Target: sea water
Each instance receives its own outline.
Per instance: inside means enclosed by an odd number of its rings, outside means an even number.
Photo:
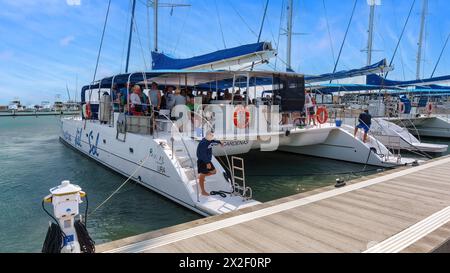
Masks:
[[[49,117],[0,117],[0,252],[40,252],[50,220],[41,207],[42,198],[49,193],[49,189],[59,184],[64,179],[81,186],[88,195],[90,211],[96,207],[124,182],[126,178],[113,172],[59,142],[60,122],[58,115]],[[264,202],[334,184],[337,178],[350,179],[377,172],[378,168],[369,166],[365,168],[361,165],[278,152],[264,153],[258,151],[244,155],[247,183],[253,190],[253,196],[256,200]],[[88,230],[97,244],[199,219],[201,216],[135,183],[129,183],[124,187],[108,202],[88,218]],[[448,140],[438,140],[435,142],[449,144]],[[51,206],[47,204],[47,210],[52,211]]]

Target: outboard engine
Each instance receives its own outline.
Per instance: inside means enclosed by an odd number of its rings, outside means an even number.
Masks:
[[[86,193],[77,185],[71,184],[68,180],[62,181],[61,185],[50,189],[50,195],[46,196],[42,202],[42,209],[56,222],[51,222],[42,249],[42,253],[91,253],[95,252],[95,243],[88,234],[85,224],[86,224],[88,203]],[[79,206],[82,197],[86,197],[86,210],[83,224],[82,218],[76,219],[79,214]],[[52,203],[53,207],[53,215],[48,212],[45,208],[45,203]]]

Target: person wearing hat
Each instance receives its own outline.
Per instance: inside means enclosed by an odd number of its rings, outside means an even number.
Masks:
[[[223,146],[222,141],[214,140],[214,136],[213,132],[209,131],[206,135],[206,137],[201,140],[197,148],[197,163],[199,178],[199,182],[201,193],[200,195],[209,196],[205,189],[205,178],[209,176],[215,175],[217,172],[212,162],[212,147],[219,144]]]

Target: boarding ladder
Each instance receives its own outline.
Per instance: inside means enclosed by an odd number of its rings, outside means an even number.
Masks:
[[[244,159],[239,157],[232,156],[231,159],[232,182],[233,184],[234,193],[242,197],[244,201],[248,201],[246,200],[252,199],[252,190],[250,187],[246,186],[245,173]]]
[[[126,140],[126,132],[127,126],[126,121],[126,117],[124,113],[120,113],[117,120],[116,125],[116,139],[120,141],[125,142]]]

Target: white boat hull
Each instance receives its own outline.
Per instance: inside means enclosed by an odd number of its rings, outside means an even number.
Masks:
[[[176,157],[177,149],[172,159],[172,150],[167,139],[170,139],[170,135],[162,136],[156,138],[146,135],[127,133],[126,142],[116,139],[116,129],[96,122],[86,122],[78,118],[62,118],[60,139],[81,153],[126,177],[131,176],[132,180],[204,216],[224,213],[257,204],[254,200],[244,201],[240,196],[228,196],[224,198],[217,196],[204,197],[198,195],[197,183],[194,170],[187,171],[184,165],[192,162],[183,163]],[[214,157],[212,162],[217,170],[217,175],[208,178],[205,186],[207,191],[218,191],[222,190],[228,192],[232,191],[231,185],[223,175],[224,170]],[[190,154],[196,147],[195,143],[190,143]]]
[[[421,136],[441,138],[450,138],[450,121],[448,118],[437,116],[433,116],[429,117],[419,117],[397,118],[391,118],[385,119],[396,124],[400,126],[406,126],[413,135],[417,135]]]
[[[350,127],[343,127],[341,128],[334,128],[323,142],[319,144],[305,146],[287,145],[280,147],[280,151],[295,153],[344,161],[382,167],[393,167],[412,163],[414,160],[412,159],[397,157],[390,153],[386,147],[374,139],[369,137],[369,143],[363,143],[360,135],[356,139],[351,132],[354,128]]]

